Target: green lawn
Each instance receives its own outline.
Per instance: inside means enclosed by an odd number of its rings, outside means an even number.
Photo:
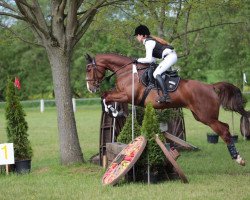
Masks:
[[[189,180],[189,184],[184,184],[179,180],[150,185],[139,183],[133,183],[129,184],[123,183],[114,187],[103,187],[101,183],[101,179],[104,172],[103,168],[88,163],[81,165],[77,165],[65,167],[59,164],[59,151],[56,110],[53,108],[46,109],[45,113],[40,113],[39,109],[31,108],[33,109],[25,108],[29,129],[30,138],[34,152],[34,156],[32,160],[32,172],[27,175],[19,175],[11,174],[7,177],[4,173],[0,175],[0,200],[8,199],[44,199],[92,199],[127,199],[139,199],[198,199],[196,200],[211,199],[217,200],[226,199],[231,199],[235,200],[246,199],[250,199],[250,165],[247,163],[246,167],[241,167],[231,160],[225,144],[220,139],[218,144],[208,144],[206,140],[206,133],[211,131],[209,128],[194,120],[190,111],[184,109],[187,137],[188,141],[201,149],[201,151],[191,152],[181,152],[181,157],[177,160]],[[82,106],[77,108],[76,117],[79,137],[85,160],[89,160],[90,157],[98,152],[100,120],[100,106],[90,105],[88,106]],[[239,141],[236,145],[242,156],[248,161],[250,161],[250,141],[244,141],[239,133],[239,115],[235,114],[235,130],[239,135]],[[6,142],[4,110],[0,110],[0,143]],[[231,125],[231,113],[222,111],[220,117],[222,121],[227,122]]]

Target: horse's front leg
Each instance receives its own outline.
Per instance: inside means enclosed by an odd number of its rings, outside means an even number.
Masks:
[[[128,102],[128,98],[126,93],[124,92],[111,91],[109,92],[105,92],[102,96],[102,100],[103,110],[109,114],[110,116],[115,118],[118,117],[126,116],[123,111],[118,111],[109,103],[114,102],[126,103]]]

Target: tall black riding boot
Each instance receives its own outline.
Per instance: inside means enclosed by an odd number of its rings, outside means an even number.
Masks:
[[[168,92],[166,86],[162,77],[160,76],[162,75],[157,75],[156,78],[157,82],[161,89],[163,93],[163,96],[159,97],[157,101],[157,102],[162,103],[167,102],[171,102],[171,100],[168,94]]]

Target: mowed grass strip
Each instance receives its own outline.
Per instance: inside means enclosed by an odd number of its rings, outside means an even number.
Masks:
[[[65,166],[60,166],[56,108],[47,108],[44,113],[40,113],[38,108],[25,108],[27,115],[26,119],[29,125],[29,131],[28,131],[34,152],[34,156],[32,160],[32,173],[25,175],[21,175],[11,174],[7,177],[3,172],[0,176],[0,199],[61,199],[139,199],[208,199],[250,199],[250,191],[249,187],[250,177],[250,141],[244,141],[240,134],[239,123],[240,116],[234,113],[235,131],[239,136],[239,141],[236,145],[242,156],[248,161],[246,167],[241,167],[231,160],[225,144],[219,139],[219,144],[208,144],[206,138],[206,133],[211,132],[210,128],[194,120],[190,111],[184,110],[187,137],[187,141],[199,147],[201,151],[182,151],[178,162],[182,168],[189,180],[189,184],[184,184],[180,181],[168,181],[157,184],[153,184],[149,185],[141,183],[122,183],[114,187],[103,187],[100,181],[105,170],[98,166],[87,163],[81,165]],[[84,156],[85,160],[88,161],[90,157],[99,152],[99,136],[101,112],[101,107],[96,105],[90,105],[77,107],[76,118],[79,138]],[[6,142],[6,124],[4,116],[4,110],[0,110],[0,143]],[[231,125],[231,112],[227,112],[222,110],[220,116],[221,120]]]

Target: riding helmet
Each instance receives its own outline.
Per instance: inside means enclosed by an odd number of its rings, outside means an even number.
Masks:
[[[150,32],[147,26],[143,25],[138,25],[140,26],[136,27],[134,35],[135,36],[139,34],[140,35],[144,35],[145,36],[146,35],[150,35]]]

